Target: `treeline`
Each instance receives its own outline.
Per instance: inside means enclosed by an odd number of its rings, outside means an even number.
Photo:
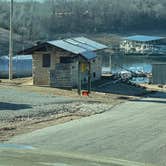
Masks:
[[[18,2],[18,1],[14,3],[14,30],[24,38],[29,40],[46,39],[51,39],[55,34],[64,33],[91,33],[114,32],[118,32],[138,30],[145,30],[166,29],[166,0],[45,0],[41,2],[33,0],[28,0],[23,2]],[[8,29],[9,27],[9,1],[1,0],[0,3],[0,27]]]

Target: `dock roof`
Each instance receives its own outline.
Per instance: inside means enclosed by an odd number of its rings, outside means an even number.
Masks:
[[[153,36],[141,35],[135,35],[133,36],[125,37],[122,39],[130,41],[144,42],[148,42],[155,41],[163,39],[166,39],[166,37]]]

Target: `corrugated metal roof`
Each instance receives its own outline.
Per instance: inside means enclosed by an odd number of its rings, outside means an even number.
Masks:
[[[79,54],[83,52],[86,52],[87,50],[78,46],[71,44],[63,40],[56,40],[54,41],[48,41],[47,43],[60,48],[73,53],[75,54]]]
[[[61,40],[48,41],[40,44],[31,48],[21,51],[17,54],[33,54],[34,51],[38,51],[39,50],[43,47],[53,46],[59,48],[60,48],[67,51],[77,55],[86,52],[92,52],[100,50],[107,48],[108,47],[104,45],[91,40],[84,37],[79,37],[75,38],[72,38]]]
[[[108,47],[104,45],[89,39],[84,37],[76,37],[78,38],[73,38],[74,40],[86,45],[88,45],[92,47],[96,50],[105,49]]]
[[[89,60],[93,59],[97,57],[96,53],[92,52],[84,52],[80,54],[86,59]]]
[[[71,52],[75,54],[79,54],[83,52],[91,51],[95,51],[107,48],[108,47],[104,45],[91,40],[84,37],[79,37],[75,38],[71,38],[62,40],[48,41],[47,43],[52,45],[63,49]]]
[[[154,41],[158,40],[165,39],[165,37],[151,36],[141,35],[134,35],[136,36],[131,36],[123,38],[125,40],[136,41],[145,42]]]
[[[65,41],[70,43],[74,45],[82,48],[90,51],[96,51],[96,48],[95,48],[91,46],[77,41],[73,39],[66,39]]]

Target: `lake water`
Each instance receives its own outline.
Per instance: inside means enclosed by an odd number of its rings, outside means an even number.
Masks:
[[[151,73],[152,71],[152,64],[156,62],[161,62],[165,61],[166,63],[166,56],[164,57],[148,57],[138,56],[140,57],[132,56],[121,56],[114,55],[110,56],[105,56],[103,59],[103,70],[109,71],[111,67],[111,72],[114,73],[121,71],[127,70],[125,71],[131,70],[140,71],[140,70],[144,72]]]
[[[32,75],[32,56],[28,55],[30,56],[25,56],[21,55],[23,56],[17,56],[13,58],[13,71],[14,77],[22,77],[26,76],[27,77]],[[7,78],[8,76],[8,71],[9,61],[8,56],[2,56],[4,57],[0,57],[0,78]]]
[[[123,71],[133,71],[135,72],[140,71],[146,73],[152,73],[152,64],[156,62],[161,62],[165,61],[166,63],[166,56],[164,57],[155,56],[151,57],[139,56],[130,56],[112,55],[108,55],[103,58],[103,69],[102,67],[103,73],[109,73],[111,70],[111,73],[115,73]],[[134,78],[133,82],[138,82],[140,83],[147,82],[150,80],[143,78]]]

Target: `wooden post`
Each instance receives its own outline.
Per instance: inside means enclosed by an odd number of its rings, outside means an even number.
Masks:
[[[88,91],[90,95],[91,92],[91,62],[88,62]]]
[[[81,68],[80,55],[78,58],[78,94],[81,95]]]

